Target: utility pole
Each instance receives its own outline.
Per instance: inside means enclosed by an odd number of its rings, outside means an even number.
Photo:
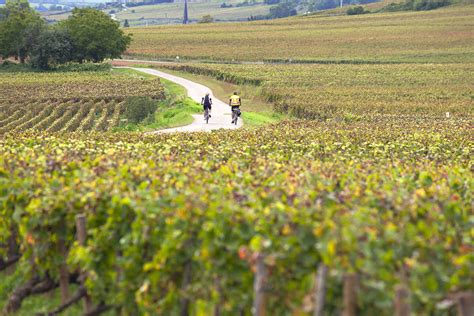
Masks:
[[[189,23],[188,14],[188,9],[187,0],[185,0],[184,12],[183,23],[183,24],[187,24]]]

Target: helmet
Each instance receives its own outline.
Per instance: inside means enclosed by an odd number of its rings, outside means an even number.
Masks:
[[[237,93],[236,91],[232,94],[237,95],[238,95],[238,91]]]
[[[209,92],[208,92],[204,95],[209,96]]]

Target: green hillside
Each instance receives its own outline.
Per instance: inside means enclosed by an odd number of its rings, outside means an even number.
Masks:
[[[268,13],[271,6],[266,5],[262,2],[255,5],[236,7],[234,6],[243,1],[235,0],[226,1],[220,0],[213,0],[200,3],[190,3],[188,8],[190,22],[197,22],[201,20],[204,15],[211,15],[215,21],[237,21],[246,20],[253,15],[264,15]],[[184,5],[181,1],[180,3],[167,3],[155,5],[138,6],[129,8],[116,14],[116,17],[121,21],[128,19],[131,26],[138,25],[166,24],[179,23],[183,20],[183,15]],[[228,8],[221,8],[221,4],[225,2],[227,4],[231,4],[235,7]]]
[[[204,15],[210,15],[217,22],[222,21],[226,22],[233,21],[247,21],[250,16],[267,15],[272,6],[264,4],[262,0],[252,5],[240,5],[245,0],[231,0],[227,1],[221,0],[210,0],[203,2],[191,2],[188,8],[190,22],[193,23],[201,21]],[[130,26],[140,26],[170,24],[181,24],[183,19],[184,2],[180,2],[156,4],[157,5],[144,5],[126,8],[110,8],[103,11],[107,13],[114,12],[113,15],[123,26],[125,19],[129,21]],[[71,13],[51,12],[47,11],[41,15],[51,21],[58,21],[66,19]],[[233,7],[220,8],[223,3],[229,4]]]
[[[426,11],[368,14],[353,16],[302,16],[284,19],[246,23],[235,23],[139,28],[133,28],[127,31],[133,35],[134,40],[128,51],[128,56],[143,58],[174,58],[179,55],[181,59],[256,61],[273,60],[287,61],[292,60],[308,61],[405,62],[474,62],[474,5],[452,6],[430,11]]]

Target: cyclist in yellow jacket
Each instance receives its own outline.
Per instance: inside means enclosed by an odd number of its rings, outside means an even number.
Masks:
[[[230,97],[229,102],[229,106],[231,106],[232,116],[232,123],[234,123],[240,115],[241,98],[240,97],[237,93],[238,92],[234,92],[234,94]]]

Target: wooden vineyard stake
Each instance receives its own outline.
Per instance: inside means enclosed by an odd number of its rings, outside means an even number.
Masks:
[[[61,264],[59,268],[59,282],[61,297],[61,303],[64,304],[68,301],[69,297],[69,273],[67,267],[66,261],[67,255],[67,250],[64,239],[60,238],[58,242],[58,248],[59,252],[63,258],[63,262]]]
[[[222,298],[221,293],[222,289],[220,284],[220,280],[219,277],[216,277],[214,282],[218,297],[217,303],[215,304],[213,314],[215,316],[221,316],[221,310]]]
[[[394,304],[395,306],[395,316],[406,316],[410,315],[411,311],[410,304],[410,293],[409,289],[405,286],[403,285],[399,285],[395,290],[395,300]]]
[[[185,293],[189,287],[191,283],[192,277],[191,271],[192,265],[192,263],[193,262],[189,261],[185,264],[184,268],[182,285],[182,289]],[[180,316],[189,316],[190,301],[188,297],[185,296],[181,298],[181,302],[180,303],[181,307]],[[187,295],[187,293],[184,294]]]
[[[358,282],[357,278],[357,274],[353,273],[348,274],[344,275],[343,288],[343,311],[342,316],[355,316],[357,311],[357,284]]]
[[[254,280],[254,304],[252,310],[253,316],[265,316],[266,304],[265,290],[267,277],[268,275],[268,271],[264,261],[265,258],[263,254],[258,253],[256,257],[256,261],[255,262],[256,268]]]
[[[457,305],[458,315],[461,316],[470,316],[474,315],[474,292],[470,291],[472,292],[465,292],[458,295],[457,301]]]
[[[325,298],[326,292],[326,282],[327,278],[328,268],[324,263],[320,263],[318,269],[316,279],[316,289],[314,297],[315,301],[315,306],[313,316],[322,316],[324,311]]]
[[[16,227],[13,223],[10,227],[10,230],[11,234],[8,239],[7,250],[7,254],[9,259],[19,256],[19,247],[17,241],[18,232]],[[6,274],[10,275],[14,273],[16,268],[15,265],[16,264],[12,264],[7,267]]]
[[[86,242],[87,233],[86,228],[86,218],[84,214],[80,214],[76,216],[76,221],[77,239],[79,243],[81,246],[85,246]],[[86,294],[84,297],[84,312],[89,314],[92,310],[92,302],[90,297]],[[81,286],[85,287],[84,282],[85,284],[85,275],[81,273]]]
[[[408,272],[406,266],[402,266],[399,272],[400,276],[400,283],[395,289],[395,301],[394,299],[395,316],[409,316],[411,313],[411,295],[410,290],[408,285],[409,281]]]

